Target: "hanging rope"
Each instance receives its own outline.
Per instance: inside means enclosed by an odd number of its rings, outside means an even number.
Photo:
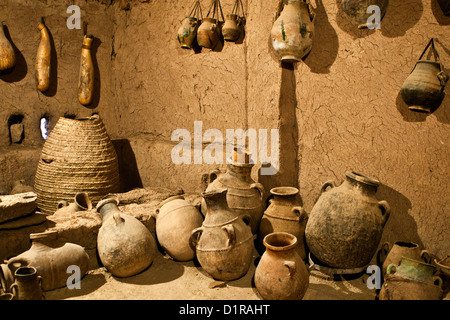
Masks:
[[[208,12],[207,17],[209,17],[212,9],[212,14],[211,18],[219,20],[219,8],[222,17],[222,21],[226,20],[224,18],[224,17],[220,2],[220,0],[212,0],[212,2],[210,8]]]
[[[196,0],[192,9],[188,16],[193,17],[199,19],[197,20],[202,20],[203,18],[201,7],[199,0]]]

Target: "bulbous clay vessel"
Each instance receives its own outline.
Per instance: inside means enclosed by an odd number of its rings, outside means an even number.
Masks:
[[[72,213],[80,211],[84,211],[92,209],[92,204],[89,198],[87,193],[83,192],[82,192],[75,194],[74,200],[70,205],[67,201],[63,200],[58,203],[57,209],[54,214],[55,215],[61,215],[67,213]]]
[[[48,91],[50,85],[51,53],[51,49],[50,36],[48,31],[42,20],[40,24],[38,24],[38,28],[40,32],[41,38],[38,49],[36,57],[36,65],[35,67],[36,71],[36,75],[37,89],[42,92]]]
[[[226,41],[234,42],[239,39],[239,37],[241,33],[241,28],[239,24],[239,17],[235,14],[229,14],[225,16],[225,20],[222,28],[222,32],[223,36]]]
[[[251,177],[251,171],[254,164],[248,163],[228,163],[226,173],[220,173],[220,171],[214,171],[210,173],[210,183],[204,192],[211,192],[217,190],[221,190],[225,188],[228,190],[226,198],[229,207],[239,214],[251,216],[251,229],[253,234],[257,234],[261,218],[264,212],[265,207],[263,198],[264,196],[264,188],[261,184],[254,181]],[[203,214],[205,215],[207,211],[207,203],[202,199],[201,209]]]
[[[426,250],[420,250],[419,245],[411,242],[396,241],[391,249],[388,243],[384,243],[380,251],[382,263],[382,268],[383,274],[385,274],[389,265],[392,264],[400,265],[401,261],[403,257],[419,261],[424,261],[427,263],[431,263],[431,257],[430,253]]]
[[[202,20],[202,21],[197,31],[197,42],[199,46],[210,49],[214,49],[218,43],[220,39],[220,33],[218,25],[218,19],[207,17]]]
[[[38,275],[36,268],[30,266],[20,267],[15,271],[15,282],[11,285],[10,290],[13,294],[16,300],[43,300],[44,296],[42,290],[42,277]]]
[[[202,193],[207,205],[207,213],[205,219],[200,228],[193,230],[190,240],[191,245],[195,248],[197,259],[203,269],[214,278],[220,280],[232,280],[237,279],[246,274],[250,266],[253,256],[254,245],[252,232],[249,225],[251,218],[250,216],[243,216],[228,207],[226,196],[228,194],[226,189]]]
[[[314,24],[315,15],[311,6],[309,0],[288,0],[281,13],[273,25],[271,32],[272,44],[274,49],[281,57],[281,61],[290,63],[294,63],[299,61],[309,53],[312,49],[313,39],[315,31]]]
[[[28,266],[34,266],[37,270],[38,275],[42,277],[42,290],[47,291],[66,286],[68,277],[67,268],[72,265],[80,267],[80,277],[84,276],[89,267],[89,257],[84,248],[76,244],[70,243],[66,243],[62,246],[57,244],[57,231],[46,231],[48,232],[30,234],[30,238],[32,242],[31,248],[21,254],[6,261],[6,263],[0,265],[0,278],[3,288],[9,288],[13,281],[14,274],[19,267]]]
[[[305,228],[308,220],[308,216],[305,210],[301,206],[298,197],[299,189],[292,187],[277,187],[270,190],[273,198],[269,200],[270,205],[264,212],[259,228],[259,240],[262,246],[265,236],[274,232],[286,232],[294,235],[297,239],[296,249],[302,259],[306,258],[305,242],[304,237]]]
[[[188,17],[184,18],[178,31],[177,38],[181,46],[181,48],[187,49],[191,49],[192,45],[196,38],[197,34],[197,30],[199,26],[200,23],[198,19],[194,17]]]
[[[178,261],[188,261],[194,259],[195,253],[189,241],[192,231],[197,228],[201,227],[203,220],[201,213],[190,203],[181,196],[173,196],[163,201],[156,210],[155,218],[156,222],[156,233],[157,239],[161,247],[174,259]]]
[[[269,300],[298,300],[302,299],[309,285],[309,275],[305,265],[302,259],[295,248],[297,244],[297,240],[295,236],[291,234],[283,232],[275,232],[267,235],[264,239],[264,243],[266,249],[259,262],[256,268],[254,278],[255,287],[264,299]]]
[[[100,260],[110,273],[118,277],[128,277],[139,273],[150,266],[156,253],[156,242],[149,230],[138,220],[134,217],[123,213],[118,209],[118,199],[110,198],[99,202],[96,207],[102,218],[102,225],[99,231],[97,241],[97,248]]]
[[[16,57],[14,49],[9,41],[6,37],[4,31],[4,26],[2,23],[0,26],[0,70],[7,70],[13,68],[16,64]]]
[[[79,101],[82,105],[86,106],[91,104],[93,98],[94,84],[94,78],[95,76],[94,71],[94,67],[91,52],[91,46],[94,39],[93,35],[85,35],[83,40],[80,63],[80,67],[78,87],[78,97]]]
[[[372,10],[370,6],[378,6],[380,15],[379,19],[379,23],[382,20],[387,10],[389,4],[389,0],[341,0],[341,8],[345,16],[352,24],[357,25],[359,29],[364,29],[370,27],[368,26],[376,21],[372,21],[371,16],[373,16],[376,11]]]
[[[369,264],[378,247],[382,234],[384,226],[390,216],[390,207],[386,201],[378,201],[375,196],[379,185],[378,181],[351,171],[347,171],[345,181],[336,188],[333,182],[328,182],[323,185],[319,198],[311,210],[305,232],[306,242],[313,256],[326,266],[342,269],[353,269],[363,267]],[[327,190],[327,186],[332,188]]]

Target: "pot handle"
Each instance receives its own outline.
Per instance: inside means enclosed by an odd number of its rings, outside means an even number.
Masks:
[[[296,213],[299,222],[303,221],[308,219],[308,216],[304,208],[299,206],[294,206],[291,210],[295,215]]]
[[[212,183],[216,178],[217,180],[218,175],[221,173],[219,169],[216,169],[214,170],[210,172],[209,171],[208,178],[208,184]]]
[[[379,263],[382,264],[383,264],[386,259],[388,254],[390,251],[390,244],[389,242],[385,242],[381,247],[378,254],[379,258]]]
[[[203,232],[204,228],[202,227],[198,227],[192,231],[189,239],[189,243],[192,248],[195,248],[197,245]]]
[[[335,183],[332,181],[328,181],[324,183],[320,190],[320,194],[321,194],[326,191],[327,188],[329,187],[333,188],[335,187]]]
[[[445,86],[449,79],[449,77],[444,71],[440,71],[437,75],[438,78],[442,87],[446,87]]]
[[[37,277],[39,286],[41,290],[42,294],[42,299],[45,300],[45,296],[42,284],[43,280],[42,276],[38,275]]]
[[[234,244],[236,241],[236,233],[234,228],[232,224],[229,224],[222,227],[222,229],[226,232],[228,239],[227,244],[226,246],[228,247],[234,245]]]
[[[295,262],[293,261],[285,261],[284,264],[285,267],[287,267],[290,276],[293,277],[296,271],[296,269]]]
[[[120,223],[123,223],[125,221],[123,217],[121,217],[120,213],[114,213],[113,218],[116,224],[116,225]]]
[[[431,264],[432,262],[432,257],[429,251],[427,250],[422,250],[420,254],[421,257],[427,264]]]
[[[248,226],[250,226],[252,219],[251,215],[247,214],[245,214],[241,216],[242,219],[244,223]]]
[[[390,215],[390,206],[387,201],[383,200],[382,200],[378,202],[378,205],[382,213],[384,219],[382,225],[384,226],[386,223]]]
[[[264,199],[263,198],[264,192],[264,187],[261,183],[257,182],[252,184],[251,183],[250,188],[253,188],[258,190],[260,194],[260,200]]]
[[[10,287],[10,291],[13,295],[13,299],[17,299],[18,301],[18,287],[17,283],[14,282]]]
[[[442,289],[443,282],[442,278],[439,276],[433,276],[433,284],[437,286],[442,290],[443,288]]]
[[[386,274],[394,274],[396,272],[396,268],[398,267],[397,265],[392,263],[393,264],[391,264],[387,267]]]
[[[62,200],[58,202],[57,205],[57,209],[59,209],[63,207],[65,207],[69,205],[68,201],[64,200]]]

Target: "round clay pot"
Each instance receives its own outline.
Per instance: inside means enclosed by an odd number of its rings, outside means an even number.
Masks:
[[[431,261],[431,257],[428,251],[424,250],[420,250],[419,245],[411,242],[396,241],[390,250],[389,248],[389,243],[383,244],[381,251],[384,256],[382,259],[382,268],[383,274],[385,274],[389,265],[394,264],[399,265],[403,257],[409,258],[414,260],[423,261],[430,263]]]
[[[43,300],[44,298],[42,290],[42,277],[38,275],[35,267],[29,266],[20,267],[16,270],[14,276],[16,281],[11,285],[10,290],[14,296],[18,300]]]
[[[218,20],[214,18],[206,17],[202,21],[197,31],[197,42],[199,46],[210,49],[214,49],[220,39],[220,33],[219,31]]]
[[[380,10],[380,23],[383,18],[387,10],[389,0],[341,0],[341,8],[345,16],[352,24],[357,25],[359,29],[363,29],[368,28],[368,19],[373,15],[372,11],[367,12],[368,7],[372,5],[378,6]],[[373,21],[369,21],[370,23]]]
[[[225,20],[222,28],[222,32],[223,36],[226,41],[234,42],[238,40],[241,33],[241,28],[239,25],[238,21],[239,17],[235,14],[229,14],[225,16]]]
[[[309,275],[306,267],[303,261],[295,249],[297,245],[297,240],[295,236],[291,234],[283,232],[275,232],[267,235],[264,239],[264,244],[266,249],[259,262],[256,268],[254,278],[255,287],[263,298],[267,300],[298,300],[302,299],[309,285]]]
[[[192,231],[202,225],[203,219],[202,215],[192,204],[185,200],[183,196],[173,196],[163,201],[156,210],[156,233],[157,239],[161,247],[174,259],[178,261],[188,261],[193,259],[195,255],[195,252],[191,246],[189,241]]]
[[[184,18],[178,31],[177,38],[181,46],[181,48],[187,49],[191,49],[197,35],[197,30],[199,26],[200,23],[198,19],[194,17],[188,17]]]

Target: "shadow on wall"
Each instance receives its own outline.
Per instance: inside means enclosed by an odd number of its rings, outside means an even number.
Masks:
[[[7,26],[5,24],[4,29],[5,36],[11,44],[14,50],[16,58],[16,63],[14,67],[10,69],[6,70],[0,72],[0,79],[6,82],[12,83],[17,82],[21,80],[26,76],[28,69],[26,61],[22,53],[16,46],[12,40]]]
[[[125,139],[121,139],[119,140],[113,140],[112,142],[115,148],[117,154],[119,166],[120,184],[120,188],[121,192],[126,192],[136,188],[142,188],[143,186],[140,175],[139,173],[135,156],[131,146],[129,140]]]
[[[431,8],[434,16],[439,24],[440,25],[450,25],[450,16],[445,16],[438,2],[438,0],[431,0]]]

